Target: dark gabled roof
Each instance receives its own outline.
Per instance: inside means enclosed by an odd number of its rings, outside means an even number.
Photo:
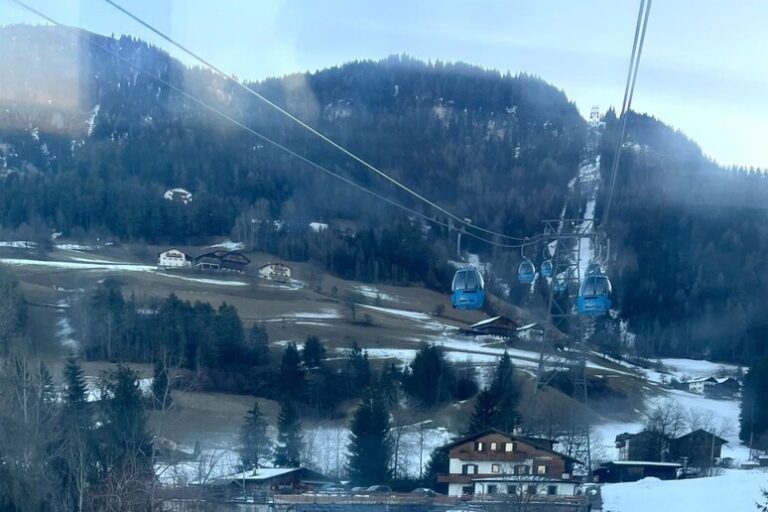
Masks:
[[[675,440],[678,441],[683,439],[700,433],[703,434],[709,438],[713,437],[723,443],[728,443],[728,441],[713,433],[707,431],[703,429],[699,428],[687,434],[680,436]]]
[[[509,434],[497,429],[491,428],[464,437],[446,445],[446,448],[449,450],[461,444],[467,443],[484,436],[491,434],[498,434],[509,438],[514,441],[518,441],[530,445],[539,450],[548,452],[563,458],[572,462],[582,464],[582,461],[570,456],[551,449],[548,444],[552,440],[546,440],[547,444],[543,444],[544,440],[541,438],[531,438]]]
[[[241,258],[247,262],[249,264],[251,260],[246,256],[243,253],[235,251],[231,251],[229,252],[224,252],[226,253],[222,255],[219,257],[223,260],[227,259],[233,256],[238,257],[236,258]]]

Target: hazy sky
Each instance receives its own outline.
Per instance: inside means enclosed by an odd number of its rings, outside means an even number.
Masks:
[[[125,6],[236,76],[252,79],[322,68],[356,59],[375,59],[402,52],[423,59],[459,60],[505,71],[534,73],[564,90],[586,116],[593,104],[604,110],[621,102],[639,0],[386,0],[117,0]],[[768,167],[768,69],[766,28],[768,24],[768,0],[655,0],[653,6],[633,104],[634,110],[650,114],[683,131],[700,144],[706,154],[723,164]],[[190,60],[101,0],[27,0],[30,4],[65,23],[103,34],[131,34],[163,47],[186,62]],[[0,24],[39,21],[6,0],[0,0]]]

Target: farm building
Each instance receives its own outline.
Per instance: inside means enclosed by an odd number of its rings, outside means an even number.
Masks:
[[[482,335],[489,335],[500,336],[506,338],[516,338],[517,330],[520,326],[516,321],[504,316],[496,316],[473,324],[465,331],[469,334]]]
[[[647,477],[654,477],[664,480],[676,479],[682,464],[667,462],[643,461],[628,461],[615,461],[603,463],[593,473],[594,480],[601,483],[608,483],[631,482],[640,480]]]
[[[172,248],[165,251],[159,252],[157,256],[157,263],[158,267],[167,269],[174,268],[190,268],[192,265],[192,257],[177,249]]]
[[[279,281],[287,281],[291,279],[292,273],[291,267],[282,263],[268,263],[259,267],[258,272],[259,277],[270,280]]]
[[[670,455],[672,460],[681,460],[685,457],[687,460],[687,465],[691,467],[706,468],[714,466],[721,456],[721,452],[722,446],[728,442],[724,439],[714,434],[701,429],[696,430],[671,441],[670,446]]]
[[[217,479],[206,485],[214,489],[217,493],[225,496],[252,496],[276,494],[300,494],[304,492],[316,490],[324,485],[337,482],[333,479],[320,473],[304,467],[296,468],[258,468]]]
[[[200,255],[194,260],[194,267],[203,270],[219,270],[228,271],[245,272],[246,267],[250,263],[250,259],[241,253],[234,251],[218,250]]]

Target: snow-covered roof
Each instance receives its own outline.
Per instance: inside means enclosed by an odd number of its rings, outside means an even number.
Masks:
[[[292,468],[260,468],[253,470],[246,471],[227,476],[226,479],[244,481],[257,481],[266,480],[295,472],[304,468],[294,467]]]
[[[713,377],[710,376],[706,377],[701,377],[684,381],[684,383],[688,384],[692,383],[709,382],[718,382],[716,381],[718,380]]]
[[[636,466],[640,465],[644,466],[667,467],[681,467],[681,464],[677,463],[665,462],[645,461],[624,460],[618,461],[611,461],[603,464],[606,465],[631,466]]]
[[[537,322],[533,322],[535,323],[530,323],[522,326],[517,329],[517,331],[523,331],[531,329],[539,325]]]
[[[502,317],[500,316],[496,316],[494,317],[480,321],[472,325],[473,328],[480,327],[494,322],[500,319]]]

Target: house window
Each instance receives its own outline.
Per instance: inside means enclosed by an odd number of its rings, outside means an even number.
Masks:
[[[530,495],[535,495],[537,492],[537,486],[534,484],[532,484],[527,486],[527,494]]]
[[[497,485],[493,484],[491,484],[487,486],[487,493],[490,494],[496,494],[497,492]]]
[[[473,464],[464,464],[462,467],[462,474],[476,474],[477,472],[477,465]]]
[[[547,494],[550,495],[557,495],[557,486],[555,485],[549,485],[547,488]]]
[[[498,451],[498,443],[494,442],[491,442],[490,445],[490,451],[494,452],[497,451]]]
[[[475,451],[481,452],[484,451],[484,443],[482,442],[476,442],[475,445]]]
[[[474,494],[474,487],[473,485],[469,485],[467,486],[463,486],[462,489],[462,495],[470,495]]]
[[[525,465],[517,465],[515,466],[514,467],[514,474],[517,475],[527,475],[531,472],[529,466]]]
[[[508,453],[514,452],[515,450],[515,443],[511,442],[506,442],[508,443],[504,443],[504,451]]]
[[[498,464],[492,464],[491,469],[491,473],[500,473],[500,465]]]
[[[537,470],[537,474],[541,475],[545,475],[547,471],[546,465],[538,465]]]
[[[507,494],[510,495],[516,495],[517,493],[517,486],[515,485],[507,485]]]

